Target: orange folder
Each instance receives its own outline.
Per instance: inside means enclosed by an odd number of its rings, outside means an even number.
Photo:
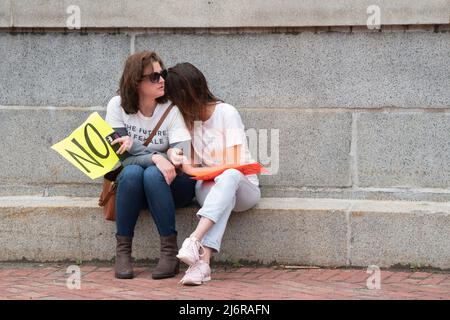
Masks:
[[[203,173],[200,175],[196,175],[192,177],[192,179],[199,180],[212,180],[226,170],[232,168],[237,170],[241,172],[245,175],[248,175],[262,173],[268,173],[270,172],[261,165],[262,164],[255,162],[257,163],[253,163],[238,165],[229,165],[220,169],[216,169],[215,167],[211,167],[207,173]]]

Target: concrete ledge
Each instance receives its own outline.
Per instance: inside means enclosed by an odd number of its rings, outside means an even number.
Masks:
[[[99,28],[110,27],[139,27],[143,28],[202,27],[210,28],[221,27],[261,27],[284,26],[331,26],[366,25],[368,17],[367,8],[374,4],[379,5],[381,17],[381,24],[445,24],[449,22],[449,5],[447,0],[433,0],[425,1],[403,0],[392,1],[386,0],[380,0],[375,3],[370,0],[359,1],[341,0],[324,0],[320,1],[308,0],[299,1],[293,0],[287,0],[278,5],[272,1],[262,0],[245,1],[241,0],[214,1],[210,0],[193,0],[189,1],[173,0],[159,1],[123,0],[98,0],[94,2],[87,0],[39,0],[19,0],[11,1],[7,0],[0,8],[3,12],[0,16],[0,27],[35,27],[42,28],[65,27],[71,11],[67,13],[69,6],[76,5],[80,8],[81,27],[95,27]]]
[[[327,266],[366,266],[373,264],[383,267],[398,265],[415,265],[450,268],[450,203],[321,199],[291,198],[263,198],[256,208],[243,213],[234,213],[231,217],[223,242],[222,252],[216,256],[217,260],[237,261],[241,260],[252,261]],[[94,198],[39,197],[0,197],[0,261],[11,261],[24,259],[36,261],[87,260],[111,260],[114,256],[114,223],[103,220],[101,211]],[[137,225],[133,256],[138,259],[158,258],[158,238],[156,230],[147,213],[142,213]],[[180,243],[193,229],[196,223],[196,206],[178,210],[177,223]]]
[[[323,198],[344,199],[367,200],[402,201],[420,201],[443,202],[450,202],[450,189],[428,188],[369,188],[351,187],[347,188],[309,187],[299,187],[279,186],[261,185],[262,197],[268,197],[291,198]],[[64,197],[68,196],[73,197],[97,197],[101,189],[101,179],[97,182],[93,183],[66,183],[50,184],[46,183],[40,184],[33,184],[24,182],[23,184],[0,184],[0,197],[22,195],[44,197]]]
[[[12,14],[11,9],[11,1],[9,0],[2,0],[0,3],[0,27],[10,27],[11,25]]]

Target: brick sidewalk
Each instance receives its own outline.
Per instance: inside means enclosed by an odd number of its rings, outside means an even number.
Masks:
[[[281,267],[247,267],[235,268],[220,266],[213,268],[212,281],[199,287],[189,287],[177,285],[183,274],[182,272],[175,278],[160,280],[152,280],[150,268],[141,264],[135,267],[136,277],[131,280],[119,280],[114,278],[112,265],[96,265],[90,264],[81,266],[81,289],[68,289],[66,283],[69,276],[66,271],[69,264],[47,264],[43,265],[31,264],[17,264],[1,263],[0,268],[0,299],[173,299],[202,299],[213,300],[224,299],[277,300],[284,299],[421,299],[450,299],[450,272],[409,272],[397,270],[381,270],[381,289],[367,289],[366,280],[371,275],[362,269],[288,269]]]

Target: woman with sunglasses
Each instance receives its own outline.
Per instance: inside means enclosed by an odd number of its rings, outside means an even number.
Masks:
[[[171,104],[165,95],[165,80],[167,73],[159,56],[155,52],[145,51],[131,55],[127,60],[120,81],[119,95],[112,98],[107,107],[106,120],[121,137],[111,143],[121,145],[116,152],[124,163],[124,167],[117,178],[116,209],[116,246],[115,277],[122,279],[133,279],[132,256],[132,244],[135,226],[141,209],[148,208],[157,227],[160,237],[160,256],[158,264],[152,273],[152,278],[161,279],[175,276],[179,271],[179,261],[176,257],[178,250],[175,223],[175,208],[185,206],[191,202],[194,196],[195,182],[185,174],[178,174],[166,153],[170,146],[176,150],[182,144],[190,141],[190,136],[180,112],[176,106],[171,109],[152,141],[145,148],[144,143],[159,120]]]
[[[189,63],[183,63],[169,69],[169,75],[166,84],[166,91],[168,98],[178,106],[191,133],[192,138],[190,155],[188,158],[177,149],[169,149],[168,154],[172,156],[175,163],[182,163],[182,170],[190,175],[194,175],[208,172],[210,167],[217,169],[225,169],[231,164],[241,164],[254,162],[251,157],[246,141],[244,126],[238,112],[234,107],[219,100],[210,92],[205,77],[196,67]],[[227,169],[213,180],[209,181],[198,181],[196,185],[196,198],[202,208],[197,213],[199,222],[196,228],[189,238],[185,239],[177,257],[182,261],[190,266],[181,280],[182,285],[199,285],[211,279],[210,259],[213,252],[219,252],[223,235],[230,215],[232,211],[241,212],[249,209],[256,205],[261,197],[257,175],[244,175],[236,169]],[[197,163],[202,166],[196,168]]]

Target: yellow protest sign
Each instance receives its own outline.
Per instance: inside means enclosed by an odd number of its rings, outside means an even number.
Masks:
[[[93,112],[83,124],[72,132],[69,137],[55,144],[51,148],[58,152],[67,160],[92,179],[94,179],[104,175],[108,172],[112,170],[119,160],[118,157],[105,137],[115,132],[101,117],[97,112]]]

